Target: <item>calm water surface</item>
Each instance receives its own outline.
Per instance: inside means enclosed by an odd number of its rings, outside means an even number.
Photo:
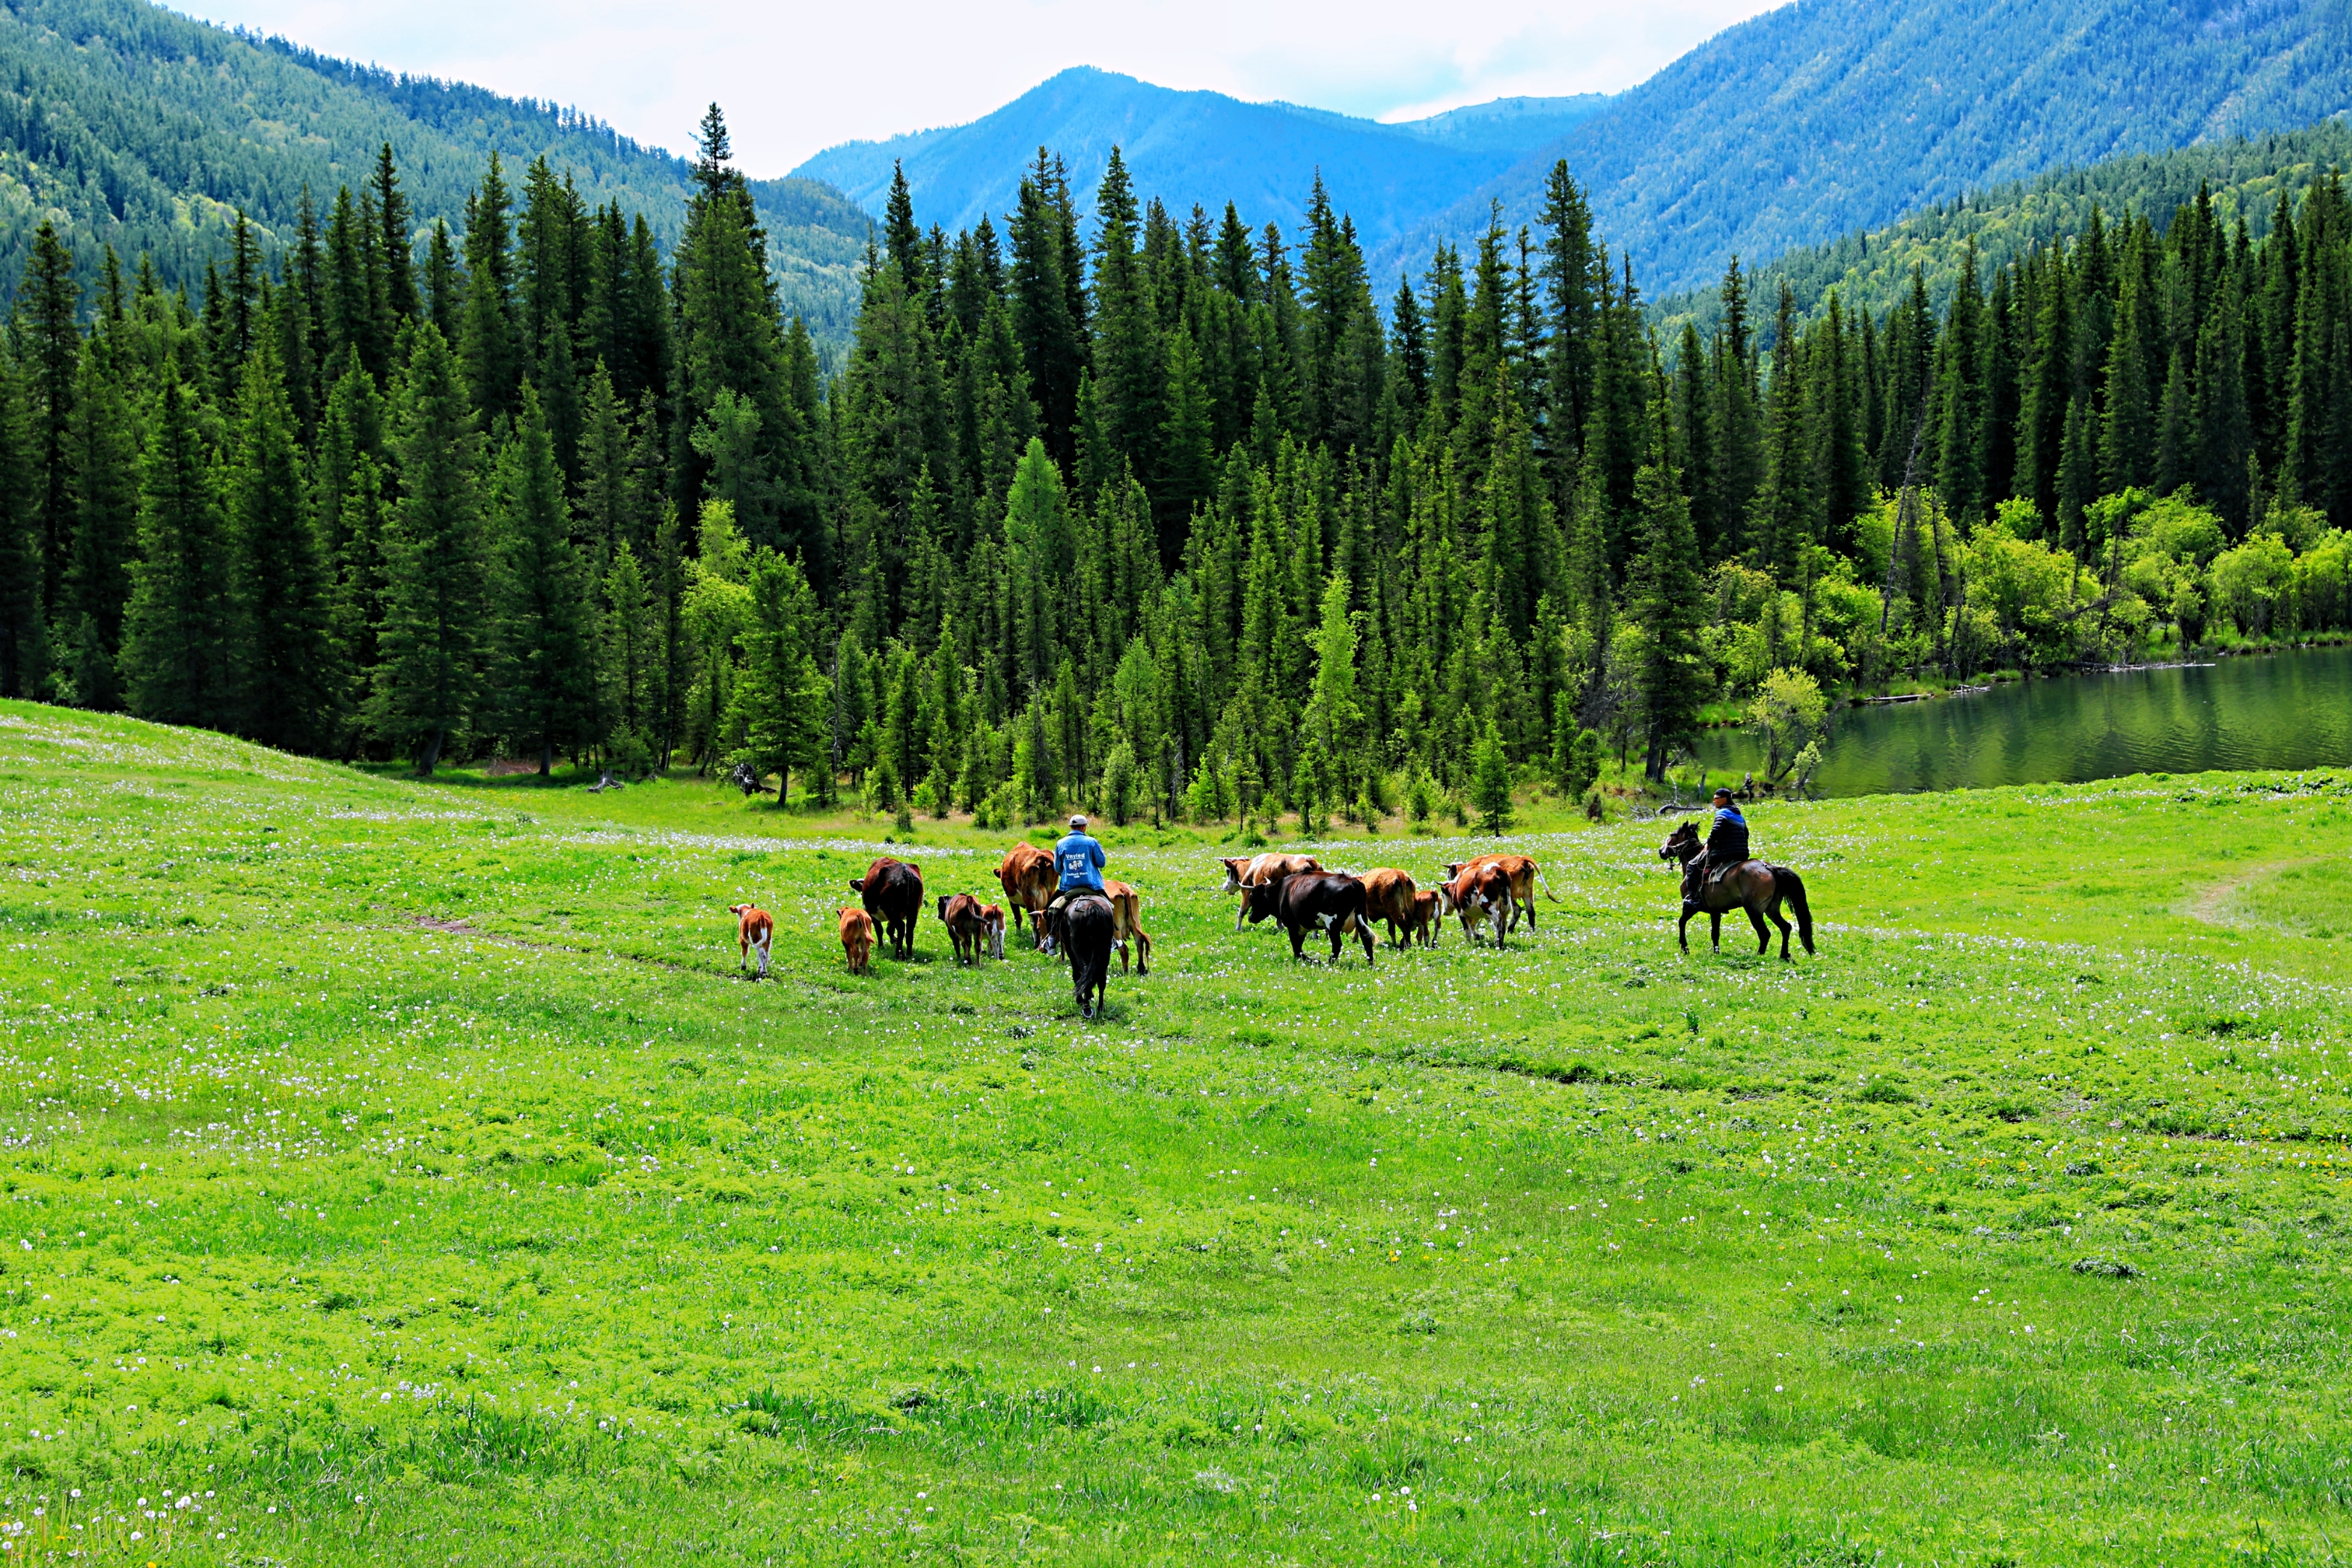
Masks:
[[[2221,660],[2213,666],[2007,683],[1983,694],[1839,710],[1816,787],[1833,795],[2089,780],[2142,773],[2186,773],[2221,769],[2288,769],[2352,764],[2352,647]],[[1710,731],[1701,740],[1697,752],[1712,773],[1739,773],[1759,765],[1761,757],[1743,731]]]

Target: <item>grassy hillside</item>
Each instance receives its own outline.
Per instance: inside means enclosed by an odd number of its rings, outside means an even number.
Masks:
[[[918,960],[849,979],[824,931],[875,836],[677,780],[604,797],[515,781],[387,781],[138,723],[16,705],[0,710],[0,1441],[12,1550],[126,1563],[798,1562],[2333,1563],[2352,1485],[2344,1361],[2352,775],[2182,778],[1759,809],[1760,847],[1805,868],[1822,922],[1818,959],[1676,956],[1654,824],[1532,836],[1559,899],[1503,953],[1465,945],[1304,967],[1210,891],[1213,844],[1112,832],[1113,868],[1145,889],[1154,973],[1112,979],[1109,1019],[1081,1027],[1062,970],[1028,952],[964,973],[927,919]],[[996,845],[926,830],[913,849],[936,891],[983,888]],[[726,903],[754,897],[779,917],[777,979],[739,981]],[[1428,870],[1457,846],[1412,838],[1327,846],[1333,860]]]
[[[109,242],[127,259],[151,253],[167,284],[199,289],[205,262],[223,254],[232,213],[242,206],[273,251],[292,232],[299,194],[307,183],[323,213],[340,184],[362,181],[383,142],[394,146],[422,237],[436,218],[461,231],[464,204],[492,149],[518,166],[541,155],[573,176],[592,205],[617,198],[626,212],[642,211],[665,241],[682,225],[688,165],[668,152],[642,146],[571,109],[509,99],[469,85],[395,75],[199,23],[139,0],[0,0],[0,300],[13,294],[40,220],[58,222],[87,273]],[[845,337],[857,300],[854,274],[868,226],[862,213],[815,182],[782,179],[756,185],[788,310],[802,310],[829,336]]]
[[[2312,124],[2352,103],[2352,43],[2338,0],[2225,5],[2207,0],[2150,5],[2126,0],[1942,0],[1895,7],[1866,0],[1811,0],[1783,6],[1719,34],[1488,184],[1377,259],[1420,268],[1438,235],[1467,240],[1486,226],[1491,200],[1502,199],[1513,223],[1535,221],[1546,174],[1561,156],[1591,193],[1597,231],[1631,255],[1640,279],[1655,295],[1711,283],[1734,253],[1759,261],[2010,181],[2116,157]]]
[[[1783,279],[1791,287],[1802,318],[1815,316],[1834,287],[1850,308],[1859,305],[1879,318],[1908,291],[1915,266],[1924,273],[1936,312],[1946,310],[1973,243],[1982,277],[2039,246],[2075,241],[2086,231],[2095,207],[2111,228],[2123,214],[2145,213],[2160,231],[2205,187],[2226,225],[2242,219],[2256,241],[2269,237],[2282,195],[2299,203],[2313,183],[2352,165],[2352,125],[2329,121],[2299,131],[2118,159],[2005,185],[1913,214],[1883,228],[1853,234],[1831,244],[1790,252],[1756,268],[1754,290],[1767,328]],[[1652,311],[1670,343],[1685,318],[1696,321],[1704,337],[1720,322],[1719,289],[1713,286],[1662,300]]]

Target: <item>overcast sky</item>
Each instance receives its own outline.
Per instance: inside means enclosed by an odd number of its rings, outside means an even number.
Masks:
[[[1771,7],[1769,0],[903,0],[899,5],[712,3],[673,7],[608,0],[182,0],[192,15],[286,37],[327,53],[577,106],[641,141],[685,153],[704,104],[716,98],[727,111],[740,163],[756,176],[780,174],[832,143],[971,121],[1069,65],[1089,64],[1174,88],[1215,89],[1253,100],[1278,99],[1391,121],[1499,97],[1622,90],[1724,26]]]

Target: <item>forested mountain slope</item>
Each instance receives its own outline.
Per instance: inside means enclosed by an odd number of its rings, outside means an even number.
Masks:
[[[1591,194],[1596,218],[1654,291],[1689,289],[1712,281],[1734,252],[1758,261],[2004,182],[2116,157],[2308,124],[2352,107],[2352,37],[2338,0],[1933,0],[1895,7],[1873,0],[1805,0],[1725,31],[1371,258],[1376,276],[1423,264],[1436,239],[1466,240],[1486,223],[1491,200],[1503,200],[1512,223],[1534,221],[1549,167],[1561,157]]]
[[[1972,246],[1981,275],[1990,276],[2039,247],[2080,240],[2088,231],[2095,209],[2109,227],[2128,215],[2145,215],[2159,232],[2204,189],[2225,225],[2244,221],[2251,240],[2269,237],[2282,196],[2298,201],[2315,182],[2352,165],[2352,127],[2332,121],[2301,131],[2126,157],[1999,187],[1913,213],[1883,228],[1851,234],[1827,245],[1804,247],[1748,270],[1748,295],[1771,307],[1784,280],[1791,289],[1798,321],[1811,322],[1835,288],[1847,309],[1882,317],[1910,291],[1915,268],[1923,276],[1932,307],[1942,311],[1958,288]],[[1651,310],[1669,342],[1685,319],[1710,333],[1722,321],[1720,283],[1665,299]]]
[[[0,0],[0,287],[12,288],[24,272],[36,227],[53,220],[86,268],[108,243],[125,258],[151,255],[165,285],[200,285],[205,260],[221,255],[236,209],[257,225],[264,251],[274,255],[293,233],[305,185],[323,216],[341,184],[359,185],[385,142],[394,145],[419,240],[439,218],[462,230],[466,198],[495,149],[516,178],[540,155],[576,181],[583,202],[645,215],[658,239],[672,239],[684,221],[689,165],[661,149],[643,147],[573,110],[501,97],[477,87],[395,75],[212,27],[136,0]],[[835,193],[804,180],[777,180],[754,186],[787,310],[808,314],[814,330],[844,332],[855,307],[854,269],[867,220]]]
[[[1386,243],[1594,112],[1605,98],[1509,99],[1396,126],[1288,104],[1248,103],[1209,91],[1177,91],[1091,68],[1072,68],[971,124],[829,148],[794,172],[833,184],[878,216],[900,163],[918,206],[950,230],[974,226],[984,213],[1000,227],[1014,204],[1020,170],[1044,147],[1062,156],[1075,191],[1092,193],[1116,144],[1140,189],[1182,216],[1197,203],[1214,216],[1229,199],[1255,218],[1295,229],[1305,217],[1303,202],[1318,173],[1368,244]]]

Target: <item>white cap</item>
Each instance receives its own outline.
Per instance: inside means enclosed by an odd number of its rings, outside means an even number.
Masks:
[[[1086,817],[1082,815],[1075,815],[1070,818],[1069,825],[1073,830],[1084,830],[1087,825]]]

